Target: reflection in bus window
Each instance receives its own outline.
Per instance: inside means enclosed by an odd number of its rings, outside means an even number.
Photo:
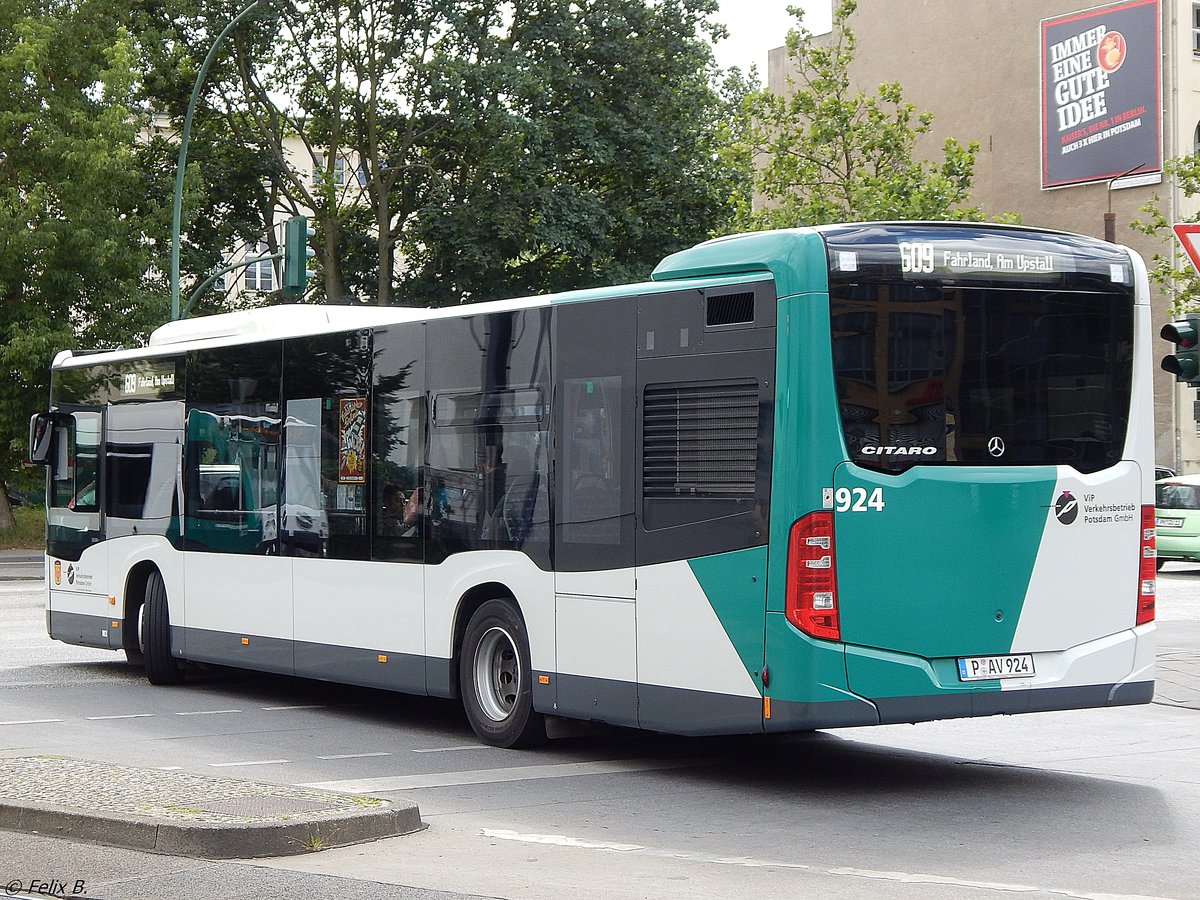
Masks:
[[[50,503],[53,508],[67,508],[77,512],[97,512],[99,508],[98,473],[98,456],[100,441],[100,417],[98,413],[76,412],[56,429],[57,460],[52,472]]]
[[[277,418],[264,415],[225,415],[212,411],[192,409],[187,416],[187,451],[185,467],[185,536],[189,546],[221,552],[254,553],[271,552],[277,535],[276,506],[278,501],[280,424]]]

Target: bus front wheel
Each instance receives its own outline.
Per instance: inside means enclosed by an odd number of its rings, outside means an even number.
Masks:
[[[182,682],[183,672],[178,662],[171,653],[169,610],[165,585],[159,572],[152,572],[147,580],[144,601],[141,612],[141,643],[147,677],[150,683],[156,685],[170,685]]]
[[[524,623],[514,605],[506,600],[494,599],[486,602],[472,615],[466,630],[459,662],[460,685],[464,708],[473,731],[482,740],[491,745],[509,748],[529,746],[544,742],[546,737],[544,717],[533,710],[530,658],[527,634]]]

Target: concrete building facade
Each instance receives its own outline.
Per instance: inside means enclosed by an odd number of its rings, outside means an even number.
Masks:
[[[1115,239],[1149,259],[1156,253],[1175,256],[1180,266],[1188,262],[1173,243],[1146,236],[1128,227],[1156,195],[1169,221],[1179,221],[1200,211],[1199,201],[1183,197],[1175,183],[1149,175],[1127,180],[1153,182],[1126,187],[1110,178],[1094,183],[1043,189],[1042,98],[1042,20],[1133,5],[1157,11],[1162,72],[1156,92],[1162,109],[1161,146],[1164,160],[1195,152],[1200,138],[1200,0],[1126,0],[1100,7],[1073,0],[858,0],[858,8],[847,23],[859,39],[852,74],[856,87],[870,94],[884,81],[899,81],[906,100],[935,115],[932,132],[923,139],[922,150],[937,157],[945,137],[980,143],[972,199],[991,215],[1015,211],[1026,224],[1104,237],[1104,213],[1115,215]],[[1200,472],[1200,425],[1194,410],[1198,392],[1158,370],[1155,381],[1156,462],[1186,472]],[[769,52],[768,87],[776,93],[787,94],[795,65],[783,46]],[[1172,317],[1172,298],[1152,285],[1155,332]],[[1170,345],[1161,341],[1154,359],[1169,352]]]

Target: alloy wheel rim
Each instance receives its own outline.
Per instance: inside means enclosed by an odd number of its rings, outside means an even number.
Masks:
[[[476,693],[481,707],[486,716],[493,721],[502,722],[510,716],[515,706],[520,686],[520,665],[514,640],[502,627],[494,626],[486,631],[479,643],[474,660],[474,678]]]

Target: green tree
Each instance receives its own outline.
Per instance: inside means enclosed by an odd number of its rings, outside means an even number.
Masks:
[[[1177,222],[1200,222],[1200,214],[1173,221],[1164,214],[1159,196],[1155,194],[1150,201],[1140,208],[1145,217],[1130,222],[1130,227],[1142,233],[1157,237],[1167,245],[1166,252],[1157,252],[1152,255],[1148,267],[1148,275],[1171,299],[1171,314],[1195,311],[1200,305],[1200,274],[1189,264],[1180,265],[1181,258],[1171,226]],[[1164,165],[1164,179],[1178,187],[1184,197],[1190,199],[1200,194],[1200,154],[1191,154],[1167,160]]]
[[[201,86],[203,99],[194,118],[187,156],[180,248],[180,269],[185,301],[190,286],[224,263],[230,250],[267,240],[273,253],[279,249],[273,227],[276,192],[271,186],[279,171],[269,151],[247,135],[232,139],[226,103],[222,99],[222,74],[226,80],[236,77],[228,43],[222,45],[213,71]],[[144,242],[149,246],[162,291],[170,290],[164,276],[169,270],[172,204],[177,166],[179,129],[201,64],[217,36],[244,5],[246,1],[214,3],[197,10],[194,0],[123,0],[132,6],[128,24],[136,43],[137,97],[141,108],[153,113],[151,128],[143,129],[136,149],[145,180],[144,195],[158,214],[144,221]],[[216,312],[225,308],[225,297],[209,293],[191,313]],[[269,18],[272,4],[264,4],[257,15]]]
[[[399,4],[384,0],[314,0],[299,7],[282,6],[233,36],[228,65],[215,67],[206,97],[206,118],[221,118],[228,138],[270,160],[264,196],[289,212],[310,212],[316,228],[320,294],[329,301],[444,303],[644,277],[661,256],[701,239],[731,216],[730,173],[717,152],[719,97],[710,84],[717,71],[703,33],[720,31],[710,22],[715,0],[518,0],[428,0]],[[222,5],[175,26],[182,42],[232,14]],[[288,158],[285,143],[298,136],[319,171],[310,178],[308,161]]]
[[[7,384],[0,397],[0,528],[12,527],[3,484],[19,471],[30,414],[47,404],[48,370],[54,353],[65,348],[109,346],[148,331],[165,313],[162,298],[148,281],[150,257],[140,224],[151,215],[134,139],[140,126],[132,77],[134,50],[119,4],[110,0],[6,0],[0,7],[0,371]]]
[[[918,137],[929,133],[934,116],[905,101],[899,82],[881,83],[872,95],[854,88],[850,72],[857,45],[856,36],[847,23],[857,6],[855,0],[840,0],[834,11],[832,34],[816,38],[803,26],[803,11],[790,7],[798,26],[788,34],[787,50],[795,72],[784,95],[764,90],[749,93],[739,119],[741,133],[725,151],[737,164],[753,166],[754,203],[743,197],[739,206],[736,227],[749,230],[843,221],[902,219],[981,219],[984,213],[968,201],[979,144],[945,140],[940,161],[925,161],[916,155]]]

